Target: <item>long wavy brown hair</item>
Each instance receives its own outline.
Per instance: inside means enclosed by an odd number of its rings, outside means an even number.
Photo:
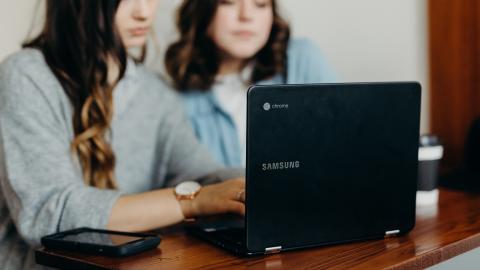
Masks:
[[[206,90],[210,89],[214,82],[217,72],[218,74],[220,58],[217,46],[207,34],[207,30],[212,21],[221,0],[185,0],[178,11],[177,18],[177,27],[180,34],[179,40],[169,46],[166,52],[165,59],[165,67],[172,80],[175,87],[182,92],[191,89]],[[254,65],[250,83],[254,83],[278,74],[286,75],[287,48],[290,35],[290,31],[288,23],[279,15],[278,8],[276,1],[272,0],[273,18],[273,24],[269,38],[265,46],[253,57]]]
[[[114,172],[115,164],[115,156],[107,137],[110,135],[110,126],[113,114],[113,90],[116,84],[124,75],[126,67],[127,55],[115,26],[115,15],[121,0],[46,0],[46,19],[42,32],[31,41],[24,43],[24,47],[39,49],[43,54],[48,65],[62,86],[73,107],[73,126],[75,136],[71,144],[71,148],[74,158],[78,158],[82,168],[84,181],[88,185],[105,189],[116,189],[117,185]],[[120,73],[114,84],[108,82],[109,67],[112,63],[118,67]]]

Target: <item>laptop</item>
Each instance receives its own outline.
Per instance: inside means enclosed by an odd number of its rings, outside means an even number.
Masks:
[[[247,115],[246,200],[246,214],[244,219],[225,219],[221,217],[200,221],[188,228],[189,232],[239,255],[259,255],[318,246],[389,237],[407,233],[414,227],[415,217],[421,89],[420,84],[415,82],[390,82],[386,83],[362,83],[253,86],[248,90]]]

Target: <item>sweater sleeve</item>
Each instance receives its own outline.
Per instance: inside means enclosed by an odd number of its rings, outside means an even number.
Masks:
[[[183,104],[177,95],[172,95],[169,101],[170,109],[163,123],[160,128],[159,135],[160,144],[163,148],[159,151],[166,157],[166,162],[164,162],[162,170],[168,172],[166,186],[174,186],[179,183],[184,181],[193,180],[206,184],[217,182],[244,176],[246,171],[242,168],[227,168],[215,161],[209,150],[197,141],[190,123],[183,108]]]
[[[70,148],[71,137],[65,129],[65,121],[59,117],[59,103],[55,98],[55,92],[40,87],[47,78],[34,68],[34,64],[15,60],[9,60],[0,67],[0,189],[7,203],[10,215],[20,236],[32,246],[38,245],[42,236],[64,230],[80,227],[104,228],[107,224],[111,209],[121,192],[110,190],[102,190],[84,185],[81,170],[71,155]],[[37,65],[37,69],[45,69],[48,67]]]

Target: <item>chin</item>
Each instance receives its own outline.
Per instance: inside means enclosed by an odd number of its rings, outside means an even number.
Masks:
[[[260,50],[260,48],[242,48],[244,49],[240,49],[232,50],[230,54],[239,59],[248,59],[254,57]]]
[[[124,43],[126,48],[130,48],[141,47],[145,45],[146,43],[146,37],[136,37],[134,38],[130,38]]]

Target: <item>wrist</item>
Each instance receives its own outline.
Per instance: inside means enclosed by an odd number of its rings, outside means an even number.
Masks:
[[[178,202],[180,206],[184,220],[192,219],[195,215],[193,213],[193,205],[192,207],[193,201],[191,200],[178,200]]]

